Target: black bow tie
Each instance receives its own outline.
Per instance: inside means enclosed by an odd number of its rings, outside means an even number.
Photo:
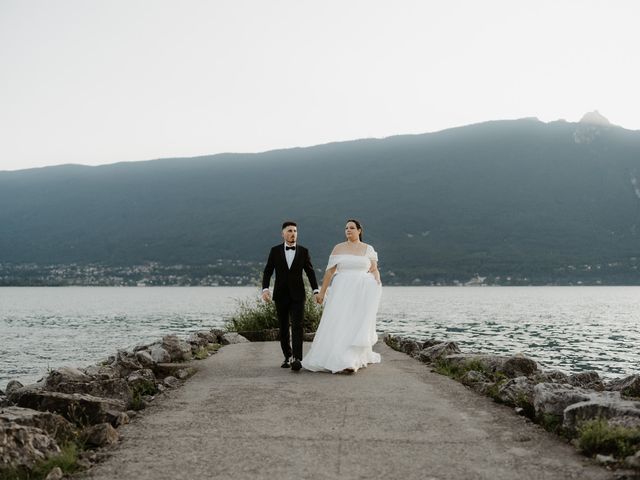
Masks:
[[[294,246],[285,246],[285,250],[294,250],[295,252],[296,248],[295,246]]]

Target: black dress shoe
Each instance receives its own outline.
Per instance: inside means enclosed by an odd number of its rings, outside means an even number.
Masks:
[[[291,369],[294,371],[298,371],[302,368],[301,361],[297,359],[293,359],[295,360],[291,363]]]
[[[283,363],[282,362],[281,368],[290,368],[291,364],[290,366],[289,359],[287,358],[286,357]]]

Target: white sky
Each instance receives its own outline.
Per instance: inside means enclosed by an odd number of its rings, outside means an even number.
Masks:
[[[613,123],[640,131],[640,28],[640,2],[636,0],[445,0],[434,1],[374,0],[152,0],[0,0],[0,171],[66,163],[97,164],[178,156],[192,156],[225,152],[253,152],[368,137],[427,132],[489,120],[536,116],[545,122],[562,118],[575,122],[587,111],[597,109]]]

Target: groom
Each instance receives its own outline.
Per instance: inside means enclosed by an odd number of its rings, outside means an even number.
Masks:
[[[281,368],[290,368],[295,371],[300,370],[303,350],[303,320],[305,297],[305,290],[302,273],[305,272],[315,295],[319,292],[316,278],[310,258],[309,252],[305,247],[296,244],[297,236],[297,226],[295,222],[288,221],[283,223],[282,230],[283,243],[273,247],[270,252],[264,271],[262,283],[262,299],[267,302],[271,300],[269,285],[274,269],[276,273],[273,295],[279,323],[281,347],[285,358]],[[292,342],[290,342],[289,326],[291,321]],[[293,362],[289,362],[293,354]]]

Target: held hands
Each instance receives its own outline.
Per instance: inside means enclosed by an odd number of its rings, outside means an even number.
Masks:
[[[318,293],[314,295],[317,304],[322,304],[324,300],[324,294],[322,293]]]
[[[262,292],[262,300],[266,302],[270,302],[271,300],[271,294],[269,290],[266,290]]]

